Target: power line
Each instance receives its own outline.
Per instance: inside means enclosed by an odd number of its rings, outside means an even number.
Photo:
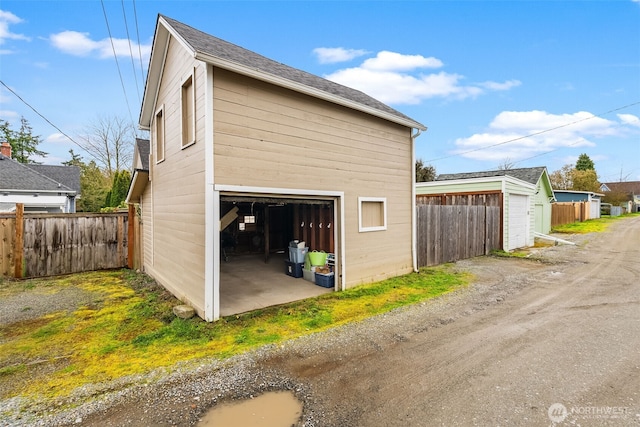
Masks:
[[[548,154],[577,144],[586,140],[583,138],[581,138],[576,141],[572,143],[565,146],[559,147],[555,149],[551,150],[526,158],[513,162],[513,164],[517,164],[534,158],[543,156]],[[636,119],[629,122],[625,123],[626,124],[632,123],[640,121],[640,119]],[[618,125],[613,128],[621,127],[624,125],[622,124],[618,124]],[[601,134],[599,135],[594,135],[597,136],[602,136],[605,134]]]
[[[133,2],[134,20],[136,29],[136,33],[138,46],[138,51],[140,64],[141,80],[143,82],[145,81],[144,72],[144,68],[142,60],[141,44],[139,32],[139,28],[136,8],[136,4],[135,0],[131,1]]]
[[[136,93],[138,97],[138,102],[141,102],[140,98],[140,94],[137,76],[135,65],[134,57],[131,44],[131,39],[129,34],[128,25],[125,8],[124,0],[121,0],[123,16],[128,43],[133,72],[136,88]]]
[[[109,36],[110,41],[116,64],[121,84],[125,99],[126,104],[128,109],[130,118],[132,123],[134,123],[133,118],[126,91],[123,77],[119,66],[119,62],[117,56],[111,33],[107,15],[106,10],[104,4],[104,0],[101,0],[101,3],[104,16]]]
[[[456,157],[473,152],[480,151],[517,141],[553,131],[578,123],[609,114],[613,112],[628,108],[640,104],[640,101],[638,101],[624,106],[607,111],[607,112],[594,115],[558,126],[509,140],[494,144],[446,156],[434,159],[426,160],[425,163],[429,163],[454,157]]]
[[[49,124],[57,130],[63,135],[81,148],[83,147],[71,137],[54,124],[42,114],[26,101],[12,89],[8,86],[0,79],[0,83],[8,90],[18,98],[23,103],[37,114]]]

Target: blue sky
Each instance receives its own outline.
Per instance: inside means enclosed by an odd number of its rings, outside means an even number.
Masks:
[[[295,2],[106,0],[60,1],[3,0],[0,6],[0,79],[48,120],[75,140],[100,117],[119,116],[137,123],[153,34],[158,12],[196,28],[286,64],[362,90],[429,127],[417,140],[417,157],[434,166],[439,174],[494,169],[507,161],[517,167],[546,166],[551,173],[586,152],[595,163],[601,181],[640,180],[640,0],[579,1],[349,1]],[[24,116],[44,141],[39,147],[50,154],[43,161],[54,165],[69,158],[68,150],[77,146],[0,84],[0,117],[18,128],[20,116]],[[115,61],[110,35],[118,57]]]

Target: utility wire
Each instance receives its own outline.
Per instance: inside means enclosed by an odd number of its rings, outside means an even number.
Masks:
[[[125,8],[124,0],[121,0],[123,16],[129,49],[135,83],[136,87],[136,93],[138,97],[138,102],[141,103],[140,94],[135,64],[134,57],[131,44],[131,39],[129,34],[128,25]]]
[[[101,0],[101,4],[110,40],[119,76],[125,99],[126,104],[128,109],[130,118],[132,123],[136,123],[133,121],[133,117],[126,92],[125,86],[121,71],[120,69],[118,60],[109,25],[106,10],[104,4],[104,0]]]
[[[559,147],[542,153],[526,158],[513,162],[514,165],[534,158],[540,157],[559,150],[575,145],[586,140],[583,138],[581,138],[576,141],[572,143],[565,146]],[[623,124],[619,124],[613,128],[623,127],[621,126],[631,123],[639,122],[640,119],[636,119],[629,122]],[[594,135],[595,136],[603,136],[604,134]]]
[[[136,7],[136,1],[134,0],[131,2],[133,3],[134,19],[135,23],[137,40],[138,46],[138,50],[140,65],[141,81],[145,83],[144,68],[142,60],[141,44],[139,32],[139,28]]]
[[[77,145],[81,148],[83,147],[71,137],[54,124],[42,114],[26,101],[12,89],[8,86],[0,79],[0,83],[8,90],[27,106],[54,128],[71,141]]]
[[[594,115],[558,126],[509,140],[494,144],[462,152],[434,159],[426,160],[425,163],[429,163],[454,157],[456,157],[473,152],[485,150],[491,148],[513,142],[550,132],[556,130],[598,117],[601,117],[607,114],[634,106],[640,104],[640,101],[638,101],[624,106],[607,111],[607,112]]]

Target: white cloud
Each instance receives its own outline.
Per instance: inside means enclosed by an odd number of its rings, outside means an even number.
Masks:
[[[381,51],[373,58],[366,59],[360,66],[338,70],[324,77],[330,80],[360,90],[383,102],[391,104],[418,104],[426,99],[439,98],[463,99],[476,97],[489,91],[501,91],[508,90],[521,84],[516,80],[510,80],[502,83],[489,81],[477,84],[463,84],[465,77],[459,74],[442,71],[435,73],[424,73],[423,69],[443,67],[443,62],[437,58],[418,55],[408,55],[387,51]]]
[[[71,141],[64,135],[58,132],[49,135],[42,141],[44,142],[54,144],[69,144]]]
[[[100,43],[93,41],[88,37],[88,33],[82,33],[74,31],[64,31],[57,34],[53,34],[50,36],[50,40],[54,47],[66,53],[78,56],[85,56],[96,50],[100,49]]]
[[[491,90],[496,91],[505,91],[510,89],[521,85],[521,82],[517,80],[509,80],[502,83],[489,81],[487,82],[479,83],[478,86]]]
[[[29,41],[30,38],[21,34],[14,33],[10,31],[9,26],[14,24],[18,24],[24,22],[23,20],[12,13],[4,10],[0,10],[0,45],[5,43],[6,39],[18,40],[22,40]],[[8,54],[13,52],[10,50],[4,49],[0,50],[0,54]]]
[[[460,138],[455,141],[457,148],[456,153],[467,158],[483,161],[500,161],[508,157],[511,161],[517,161],[566,147],[592,147],[596,145],[593,140],[601,136],[621,135],[619,124],[614,121],[608,120],[583,111],[570,114],[553,114],[543,111],[534,110],[521,112],[511,111],[506,111],[499,114],[490,123],[486,132],[475,134],[466,138]]]
[[[443,63],[439,59],[432,57],[427,58],[420,55],[404,55],[399,53],[387,51],[380,51],[376,57],[365,60],[361,67],[368,70],[381,71],[408,71],[420,68],[439,68],[443,66]]]
[[[134,42],[127,39],[106,39],[95,41],[90,38],[88,33],[84,33],[73,31],[64,31],[59,33],[51,35],[49,39],[54,47],[68,54],[76,56],[89,56],[95,54],[102,59],[112,58],[115,52],[118,57],[129,57],[132,51],[135,56],[139,52],[138,47],[143,54],[143,59],[147,59],[151,50],[151,45],[138,45]]]
[[[341,47],[335,48],[329,48],[321,47],[313,50],[318,58],[319,62],[324,64],[328,63],[332,63],[343,62],[349,61],[357,57],[362,56],[368,53],[367,51],[358,49],[346,49]]]
[[[640,118],[634,115],[630,114],[619,114],[617,115],[621,122],[625,124],[636,127],[640,127]]]
[[[11,121],[19,119],[20,115],[17,112],[9,110],[0,110],[0,119],[5,120],[11,122]]]

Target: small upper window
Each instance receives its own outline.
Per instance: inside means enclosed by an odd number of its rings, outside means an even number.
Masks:
[[[164,119],[163,108],[161,107],[157,112],[155,116],[154,134],[155,140],[155,145],[156,153],[155,151],[156,162],[158,163],[164,160],[165,150],[165,144]]]
[[[359,232],[378,231],[387,230],[386,203],[386,198],[366,197],[358,197],[359,209]]]
[[[182,120],[181,124],[182,126],[182,148],[195,143],[195,94],[194,78],[193,74],[186,79],[182,85],[181,96]]]

